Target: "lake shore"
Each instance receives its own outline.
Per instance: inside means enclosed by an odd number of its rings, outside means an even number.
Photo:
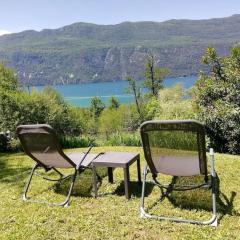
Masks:
[[[115,96],[121,104],[126,104],[130,103],[134,100],[132,95],[125,92],[128,87],[128,81],[111,81],[113,82],[89,83],[79,84],[61,85],[51,86],[60,93],[64,98],[69,103],[74,106],[81,107],[85,108],[90,106],[91,99],[95,96],[97,96],[106,104],[111,96]],[[179,77],[175,78],[171,77],[165,79],[164,84],[165,87],[169,87],[173,86],[178,83],[182,83],[185,89],[189,88],[193,86],[197,79],[197,76],[190,76],[186,77]],[[38,90],[42,90],[45,86],[35,86],[30,88],[31,92],[34,88]],[[142,81],[139,81],[139,84],[142,84]],[[144,89],[141,90],[144,92]]]

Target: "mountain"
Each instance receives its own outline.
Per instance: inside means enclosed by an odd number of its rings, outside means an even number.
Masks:
[[[64,84],[86,82],[108,81],[125,79],[126,75],[131,75],[139,80],[143,78],[142,71],[143,73],[144,59],[147,52],[151,51],[155,54],[158,65],[162,67],[168,67],[171,71],[171,76],[176,76],[193,75],[197,74],[200,68],[200,60],[207,46],[211,45],[215,46],[220,54],[224,55],[228,53],[230,47],[240,42],[240,14],[229,17],[205,20],[171,20],[163,22],[125,22],[115,25],[99,25],[87,23],[77,23],[57,29],[45,29],[39,32],[33,30],[29,30],[17,33],[0,36],[0,60],[2,60],[15,69],[22,84],[38,85],[41,84]]]

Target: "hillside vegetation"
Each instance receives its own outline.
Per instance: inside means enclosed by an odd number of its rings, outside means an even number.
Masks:
[[[159,65],[171,69],[171,74],[175,76],[192,75],[198,73],[200,65],[200,59],[203,54],[206,47],[210,45],[214,45],[220,54],[225,55],[228,51],[229,47],[239,42],[240,38],[240,32],[235,30],[240,28],[240,15],[235,15],[227,18],[223,18],[206,20],[172,20],[164,22],[126,22],[115,25],[100,25],[85,23],[77,23],[57,29],[45,29],[39,32],[31,30],[13,34],[0,36],[0,59],[6,61],[8,65],[16,69],[20,80],[22,84],[63,84],[85,82],[120,80],[125,79],[126,75],[130,75],[137,79],[143,79],[141,72],[146,54],[151,50],[156,57]]]

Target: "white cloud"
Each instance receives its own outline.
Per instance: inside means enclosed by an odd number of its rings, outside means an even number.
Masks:
[[[12,33],[6,30],[1,30],[0,28],[0,36],[5,34],[9,34]]]

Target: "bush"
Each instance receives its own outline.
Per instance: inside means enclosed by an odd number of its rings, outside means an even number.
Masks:
[[[108,139],[108,137],[109,135],[115,132],[117,132],[123,130],[123,121],[124,121],[123,117],[124,112],[123,112],[121,107],[117,109],[107,109],[103,110],[99,119],[99,130],[100,132],[105,134]]]
[[[8,151],[12,152],[16,152],[23,151],[22,145],[21,144],[19,140],[19,139],[12,138],[9,142],[9,146]]]
[[[148,119],[152,118],[161,120],[182,119],[194,119],[196,118],[193,107],[192,100],[186,93],[185,90],[181,84],[178,84],[174,86],[173,87],[160,90],[158,99],[154,98],[153,98],[148,102],[146,106],[147,112],[147,117]]]
[[[53,89],[52,94],[41,92],[33,91],[31,95],[24,91],[3,92],[0,97],[0,127],[3,131],[8,129],[12,132],[15,132],[17,126],[21,124],[33,124],[40,123],[49,124],[61,135],[70,135],[75,136],[81,134],[84,126],[80,117],[75,117],[79,115],[78,114],[75,109],[64,102],[53,96]]]
[[[12,91],[17,90],[18,86],[18,83],[17,78],[13,70],[14,69],[12,69],[5,67],[1,62],[0,64],[0,92],[1,90],[6,91]]]
[[[17,139],[11,138],[10,133],[6,132],[7,133],[1,132],[0,135],[0,152],[7,152],[11,151],[12,152],[16,152],[20,150],[22,150],[22,148],[20,144],[20,141]]]
[[[0,135],[0,152],[6,152],[8,149],[8,144],[9,140],[5,134],[1,132]]]

